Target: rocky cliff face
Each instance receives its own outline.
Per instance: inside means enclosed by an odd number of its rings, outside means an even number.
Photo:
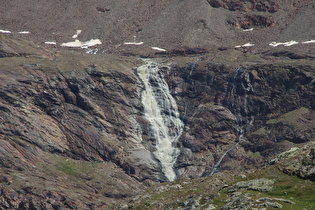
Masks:
[[[178,102],[186,127],[181,139],[182,154],[179,158],[179,173],[184,176],[207,175],[215,163],[223,153],[239,141],[239,137],[244,135],[244,138],[236,149],[232,150],[225,160],[237,159],[244,168],[256,161],[247,155],[249,151],[267,156],[286,150],[293,143],[301,143],[314,140],[313,126],[314,120],[312,116],[314,111],[314,69],[313,65],[265,64],[243,66],[232,69],[222,64],[202,62],[199,63],[190,63],[180,69],[176,67],[169,73],[168,78],[174,94],[177,98]],[[230,165],[228,160],[225,167],[235,170],[235,166]],[[190,165],[190,161],[199,163]]]
[[[23,203],[28,192],[18,191],[20,187],[15,185],[21,179],[30,184],[32,193],[41,199],[46,197],[41,193],[51,193],[55,196],[60,191],[73,187],[78,180],[88,180],[89,184],[77,183],[86,195],[87,191],[93,194],[98,191],[102,191],[102,197],[124,197],[132,195],[139,190],[140,185],[126,174],[132,174],[140,180],[153,170],[160,171],[152,167],[139,175],[140,171],[135,171],[135,167],[128,158],[134,149],[137,149],[141,141],[142,130],[139,121],[141,121],[141,105],[139,101],[141,86],[128,64],[119,63],[116,67],[111,64],[113,70],[103,71],[105,67],[98,67],[82,64],[82,60],[73,57],[73,64],[77,67],[65,70],[66,66],[58,66],[51,65],[51,59],[40,58],[10,57],[1,59],[4,66],[1,70],[1,166],[2,175],[13,182],[12,188],[16,191],[17,197],[13,202],[3,201],[2,206],[9,208],[17,208],[18,201]],[[114,187],[105,189],[103,179],[112,182]],[[54,183],[58,183],[55,189],[45,188],[46,184],[54,188]],[[6,197],[10,197],[10,192],[2,191]],[[86,173],[86,177],[79,175],[81,170]],[[65,201],[67,196],[63,194],[63,199],[54,202]],[[122,184],[114,183],[115,179],[121,180]],[[41,182],[46,183],[41,187],[37,187]],[[43,186],[47,191],[41,192]],[[119,166],[119,170],[115,170],[115,166]],[[152,174],[151,179],[156,180]],[[63,179],[69,180],[64,183]],[[136,161],[132,161],[137,165]]]
[[[135,70],[143,63],[138,59],[113,56],[100,57],[96,55],[84,55],[77,53],[54,55],[46,51],[46,57],[42,57],[42,51],[30,46],[34,53],[26,56],[19,52],[18,48],[12,44],[12,40],[4,38],[3,42],[12,47],[3,47],[1,74],[1,123],[0,128],[1,142],[1,151],[0,155],[2,200],[0,205],[4,208],[31,208],[31,206],[47,208],[105,208],[122,199],[135,195],[144,188],[144,183],[148,184],[166,180],[160,163],[154,154],[156,144],[149,121],[145,117],[141,97],[144,87]],[[296,144],[314,140],[314,65],[308,57],[270,65],[267,58],[260,64],[246,64],[238,66],[207,61],[206,56],[200,61],[195,61],[200,55],[194,55],[189,63],[184,57],[175,57],[171,60],[157,57],[156,62],[161,63],[160,72],[164,77],[177,104],[181,118],[185,125],[184,130],[176,146],[181,150],[174,169],[178,178],[196,178],[217,173],[238,173],[260,166],[264,159],[281,152]]]

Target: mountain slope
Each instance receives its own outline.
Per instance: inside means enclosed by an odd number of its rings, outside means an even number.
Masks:
[[[1,38],[1,124],[0,128],[1,144],[1,156],[2,208],[21,208],[18,206],[39,206],[67,208],[108,208],[138,194],[152,183],[165,181],[159,161],[153,155],[156,143],[148,121],[144,116],[141,101],[143,86],[134,69],[143,63],[137,58],[114,55],[101,56],[69,51],[50,51],[26,41],[9,38],[5,34]],[[177,101],[181,118],[185,124],[184,132],[177,145],[180,150],[175,169],[177,178],[197,178],[214,174],[226,180],[225,173],[235,174],[244,173],[261,166],[264,160],[297,144],[314,140],[314,89],[314,60],[311,54],[297,54],[280,51],[275,51],[254,55],[249,59],[249,54],[228,50],[214,56],[205,53],[179,57],[155,58],[160,64],[171,92]],[[233,60],[236,55],[243,67]],[[217,63],[225,57],[225,64]]]
[[[301,42],[314,39],[314,4],[311,0],[300,2],[295,0],[285,1],[270,1],[269,5],[260,1],[232,1],[228,6],[222,1],[215,1],[222,6],[218,6],[212,1],[201,0],[193,1],[172,0],[154,1],[133,0],[113,1],[103,1],[95,0],[87,2],[67,1],[50,1],[40,2],[33,0],[24,5],[16,1],[2,2],[0,26],[2,30],[9,30],[18,35],[39,43],[53,41],[59,44],[72,41],[72,37],[78,29],[83,31],[78,37],[81,41],[99,38],[103,43],[102,48],[107,51],[123,50],[125,46],[119,46],[125,42],[133,42],[136,35],[136,42],[143,42],[148,47],[161,47],[169,50],[185,46],[190,47],[219,47],[223,46],[230,47],[251,42],[257,45],[258,49],[266,49],[271,41],[282,42],[293,40]],[[255,28],[250,32],[244,32],[243,28]],[[31,34],[17,34],[22,31],[29,31]],[[270,5],[274,5],[274,10],[270,10]],[[272,24],[264,24],[266,19]]]

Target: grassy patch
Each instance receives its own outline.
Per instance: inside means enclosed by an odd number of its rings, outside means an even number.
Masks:
[[[182,180],[170,183],[164,183],[154,186],[147,190],[144,194],[146,198],[141,200],[137,205],[135,205],[134,209],[141,209],[164,208],[169,208],[171,209],[184,207],[186,204],[195,200],[198,200],[199,204],[202,205],[206,204],[210,199],[211,192],[213,192],[214,184],[206,178],[200,178],[202,179],[186,180]]]
[[[295,176],[290,176],[282,172],[275,166],[271,166],[251,175],[250,178],[266,178],[275,180],[275,184],[273,186],[273,190],[269,192],[265,193],[260,193],[259,197],[275,197],[290,200],[295,202],[295,204],[281,203],[284,209],[304,209],[302,208],[311,209],[315,209],[315,202],[314,198],[315,192],[315,183],[308,180],[304,180],[299,178]]]
[[[55,74],[60,72],[64,73],[74,71],[85,71],[85,69],[92,65],[100,71],[110,71],[127,72],[132,73],[131,68],[135,66],[139,66],[141,63],[141,61],[134,58],[125,57],[121,56],[107,55],[90,55],[77,52],[70,53],[64,53],[53,57],[47,58],[35,56],[21,57],[10,57],[0,58],[3,65],[1,69],[0,73],[10,72],[15,75],[28,76],[30,71],[37,70],[41,71],[47,74]]]
[[[217,210],[226,205],[226,202],[232,194],[229,191],[229,186],[220,190],[214,188],[212,177],[207,178],[197,179],[193,180],[177,181],[173,183],[166,183],[154,186],[145,192],[140,202],[135,205],[133,209],[151,209],[155,208],[160,209],[167,208],[171,209],[182,208],[186,208],[188,203],[193,200],[198,201],[199,205],[198,209],[205,209],[213,203]],[[246,179],[239,177],[235,177],[234,181],[227,185],[231,186],[239,181],[243,181],[262,178],[265,178],[276,181],[273,185],[273,190],[269,192],[260,192],[252,190],[242,189],[238,191],[245,195],[249,196],[259,204],[258,198],[270,198],[272,202],[280,203],[284,209],[315,209],[315,202],[314,198],[315,192],[315,183],[308,180],[304,180],[294,176],[290,176],[282,172],[275,166],[269,166],[249,175]],[[271,205],[265,208],[268,209],[275,209]]]
[[[65,159],[61,159],[57,162],[56,167],[59,170],[69,175],[74,176],[81,176],[84,174],[90,173],[94,173],[97,167],[97,163],[93,162],[85,162],[75,163],[74,160],[70,159],[71,158],[67,158]]]
[[[259,129],[254,132],[253,134],[260,135],[266,135],[270,132],[264,127],[263,127]]]
[[[97,174],[98,168],[102,168],[102,167],[105,163],[97,161],[86,161],[76,160],[69,158],[52,154],[50,155],[50,159],[53,163],[46,166],[43,166],[45,170],[45,168],[49,171],[50,169],[52,173],[60,172],[68,176],[68,179],[72,178],[74,180],[82,178],[87,180],[91,180]],[[106,176],[106,174],[103,175]]]
[[[294,110],[283,115],[277,118],[268,120],[267,123],[268,124],[274,124],[281,123],[292,126],[300,131],[304,131],[314,127],[314,126],[313,122],[306,119],[305,119],[304,115],[308,114],[310,111],[310,110],[304,107],[301,107],[301,108]]]

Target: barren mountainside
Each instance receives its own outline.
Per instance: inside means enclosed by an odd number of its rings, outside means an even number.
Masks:
[[[283,0],[279,1],[241,0],[173,0],[151,1],[134,0],[110,1],[29,1],[25,3],[13,1],[1,1],[0,15],[0,209],[275,209],[314,209],[314,186],[315,94],[315,13],[314,1]]]
[[[314,38],[314,2],[310,0],[300,1],[295,0],[267,1],[254,0],[250,1],[200,0],[194,1],[168,0],[158,1],[130,0],[115,1],[111,0],[102,1],[98,0],[86,1],[38,1],[32,0],[22,5],[19,1],[14,0],[9,2],[3,1],[1,9],[1,23],[2,30],[8,30],[14,32],[28,31],[32,33],[24,36],[38,43],[53,41],[59,44],[71,41],[76,30],[83,30],[78,39],[82,41],[99,38],[104,43],[103,50],[123,50],[125,46],[120,46],[123,42],[134,41],[134,35],[137,42],[144,42],[145,47],[160,47],[170,50],[181,47],[232,47],[249,42],[253,42],[261,48],[266,48],[270,42],[283,42],[292,40],[301,41],[307,41]],[[256,28],[251,33],[244,33],[243,29]]]

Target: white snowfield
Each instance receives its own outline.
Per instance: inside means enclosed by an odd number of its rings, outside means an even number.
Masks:
[[[301,43],[304,44],[315,43],[315,40],[309,40],[311,41],[305,41]]]
[[[140,45],[144,44],[144,42],[124,42],[125,45]]]
[[[76,30],[76,33],[71,37],[76,40],[69,42],[63,43],[59,46],[66,47],[75,47],[80,48],[87,49],[90,47],[97,45],[101,45],[102,43],[100,39],[92,39],[88,41],[82,42],[76,38],[81,34],[82,30]],[[300,42],[292,40],[291,41],[285,42],[275,42],[275,41],[270,43],[269,46],[275,47],[280,46],[285,46],[287,47],[292,46],[298,44],[308,44],[315,43],[315,40],[312,40]],[[17,33],[18,34],[29,34],[32,32],[28,31],[10,32],[12,31],[0,29],[0,33],[7,34]],[[144,44],[144,42],[135,42],[136,36],[134,36],[134,41],[132,42],[125,42],[122,44],[127,45],[136,45],[136,46]],[[255,44],[251,43],[245,43],[247,44],[239,45],[235,46],[235,48],[246,48],[255,46]],[[156,47],[151,47],[151,49],[158,51],[165,52],[168,50],[162,48]],[[51,45],[57,45],[57,43],[53,41],[46,41],[48,42],[44,42],[44,44]],[[90,51],[86,53],[92,54],[96,54],[97,51],[93,50],[95,51]],[[245,32],[254,30],[254,28],[250,28],[248,29],[244,29]]]
[[[61,46],[70,47],[81,47],[83,45],[82,42],[77,39],[73,42],[62,43]]]
[[[293,40],[286,42],[272,42],[268,45],[273,47],[282,46],[288,46],[286,47],[292,46],[298,44],[299,44],[299,42]],[[251,43],[247,43],[243,45],[239,45],[235,46],[235,48],[250,47],[254,46],[255,45]],[[303,44],[315,43],[315,40],[311,40],[309,41],[300,42]]]
[[[101,40],[99,39],[91,39],[91,40],[84,42],[82,42],[82,44],[81,48],[87,48],[93,46],[102,44]]]
[[[235,46],[235,48],[247,47],[251,47],[255,45],[251,43],[245,43],[247,44]]]
[[[254,46],[254,44],[248,43],[245,44],[241,46],[244,47],[249,47]]]
[[[254,28],[251,28],[247,29],[242,30],[245,32],[254,30]]]
[[[280,45],[286,46],[290,46],[298,44],[299,42],[292,40],[291,41],[282,43],[280,42],[276,43],[278,42],[272,42],[268,45],[275,47],[279,46]]]
[[[154,50],[161,51],[162,52],[166,52],[167,50],[157,47],[150,47]]]
[[[43,43],[46,43],[44,44],[51,45],[56,45],[58,43],[54,42],[50,42],[48,41]]]
[[[81,34],[82,30],[76,30],[76,34],[75,34],[71,37],[75,39]]]
[[[101,40],[99,39],[92,39],[88,41],[82,42],[77,39],[76,40],[72,42],[62,43],[61,46],[68,47],[75,47],[86,48],[97,45],[102,44]]]
[[[6,30],[1,30],[0,28],[0,33],[12,34],[11,33],[13,32]]]
[[[19,31],[21,32],[17,32],[20,34],[30,34],[30,31]]]

